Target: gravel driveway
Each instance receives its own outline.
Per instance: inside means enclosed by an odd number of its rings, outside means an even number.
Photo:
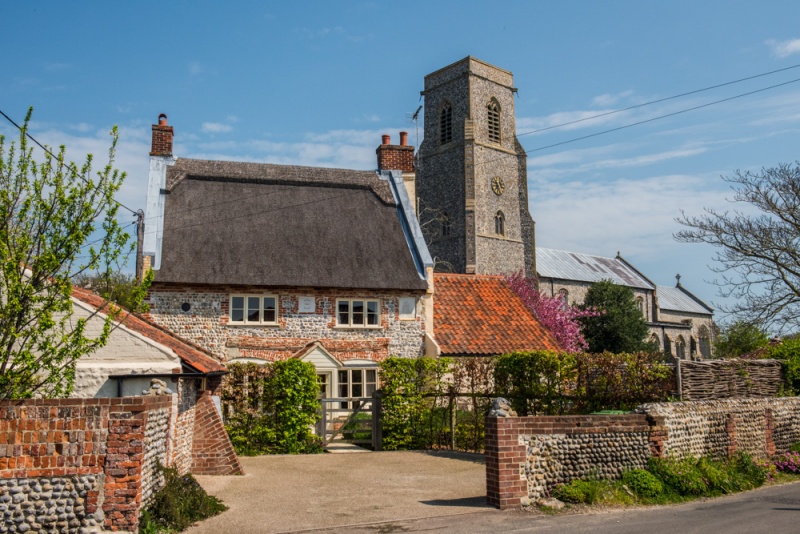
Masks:
[[[190,534],[213,533],[270,533],[301,531],[310,529],[353,526],[366,523],[497,511],[487,505],[485,499],[485,470],[482,456],[462,453],[405,451],[401,452],[375,452],[356,454],[330,454],[295,456],[241,457],[246,476],[198,476],[198,480],[209,493],[218,496],[229,506],[229,510],[188,530]]]

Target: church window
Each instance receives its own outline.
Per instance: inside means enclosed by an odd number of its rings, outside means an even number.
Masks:
[[[699,330],[699,350],[701,358],[706,359],[711,358],[711,347],[709,329],[704,325],[702,325]]]
[[[451,232],[451,223],[449,215],[447,212],[443,212],[441,219],[441,236],[446,237],[450,236]]]
[[[563,288],[559,290],[559,295],[558,297],[561,302],[561,305],[563,309],[567,309],[568,305],[568,290],[564,288]]]
[[[672,356],[672,352],[671,341],[668,335],[664,334],[664,353],[670,356]]]
[[[644,299],[641,297],[637,297],[636,300],[636,304],[638,309],[643,316],[644,316],[645,312],[644,307]]]
[[[676,351],[676,357],[682,360],[686,358],[686,344],[683,337],[679,336],[676,341],[675,345]]]
[[[229,316],[229,324],[277,324],[277,297],[273,296],[253,295],[233,295],[230,297]]]
[[[656,350],[660,349],[660,343],[657,334],[653,333],[650,337],[650,342]]]
[[[452,141],[452,106],[447,102],[445,102],[440,111],[440,144],[445,144]]]
[[[337,299],[337,326],[354,327],[363,327],[372,328],[380,326],[379,315],[379,300],[346,299]]]
[[[504,215],[502,211],[498,211],[495,216],[495,233],[498,235],[505,236],[505,222]]]
[[[500,107],[496,100],[492,99],[487,106],[488,120],[488,137],[490,142],[497,143],[501,143],[500,116]]]

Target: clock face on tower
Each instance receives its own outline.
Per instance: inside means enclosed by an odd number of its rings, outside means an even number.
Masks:
[[[495,176],[491,182],[491,187],[493,192],[498,196],[502,194],[504,190],[504,183],[501,177]]]

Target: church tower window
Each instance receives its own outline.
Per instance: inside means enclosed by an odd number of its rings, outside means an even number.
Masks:
[[[451,232],[451,224],[449,215],[446,211],[442,213],[441,220],[441,236],[446,237],[450,236]]]
[[[440,111],[440,144],[445,144],[452,141],[452,106],[447,102],[445,102]]]
[[[495,218],[495,233],[498,235],[505,236],[505,219],[504,215],[502,211],[497,211]]]
[[[488,138],[490,142],[497,143],[501,143],[500,124],[500,107],[496,100],[492,99],[487,106],[488,120]]]

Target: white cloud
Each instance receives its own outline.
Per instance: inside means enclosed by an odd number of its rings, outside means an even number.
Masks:
[[[607,107],[616,105],[620,100],[627,98],[633,95],[635,91],[627,90],[622,92],[614,94],[607,93],[597,96],[592,99],[592,104],[599,107]]]
[[[780,42],[773,39],[769,39],[764,43],[772,48],[772,54],[779,58],[784,58],[794,54],[800,53],[800,39],[792,39]]]
[[[59,72],[67,70],[73,66],[69,63],[61,62],[55,62],[53,63],[49,63],[44,66],[45,70],[49,72]]]
[[[201,63],[197,61],[193,61],[188,64],[188,70],[190,74],[194,75],[198,75],[204,73],[205,69]]]
[[[225,133],[233,131],[233,127],[227,124],[210,122],[203,122],[201,128],[202,132],[207,133]]]

